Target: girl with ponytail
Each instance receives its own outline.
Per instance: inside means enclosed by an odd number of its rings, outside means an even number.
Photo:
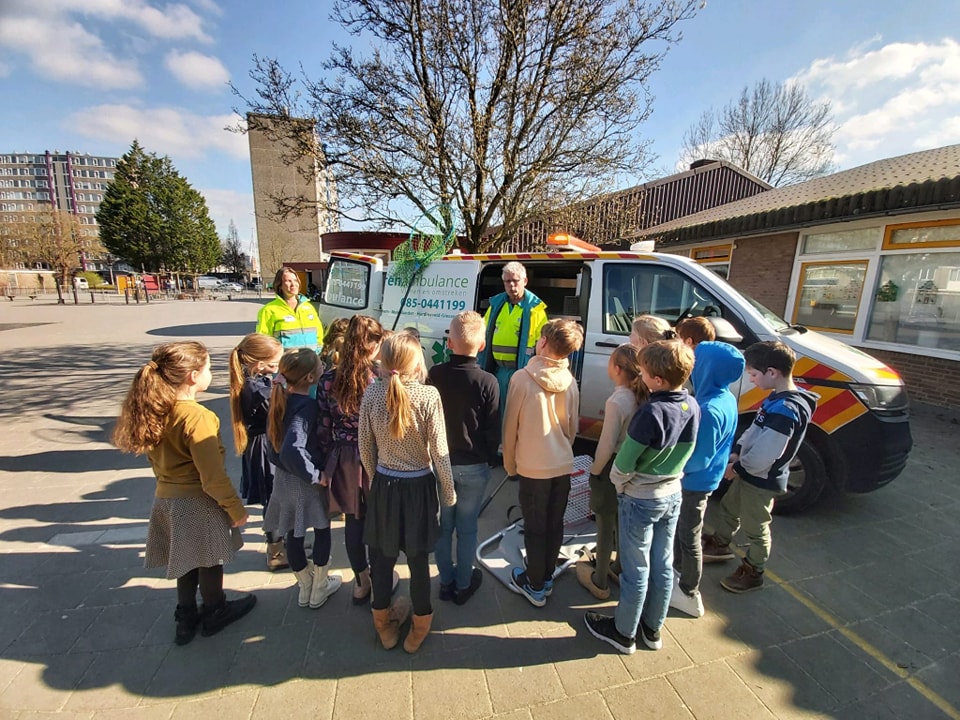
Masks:
[[[331,536],[326,488],[321,486],[322,453],[317,432],[318,407],[310,392],[320,376],[321,364],[316,353],[310,347],[289,351],[281,357],[278,372],[273,381],[267,425],[270,459],[275,467],[273,492],[264,517],[264,529],[286,536],[287,559],[299,585],[298,604],[302,607],[320,608],[342,583],[340,576],[329,574]],[[308,562],[305,551],[305,534],[311,526],[314,530],[312,562]]]
[[[223,566],[243,544],[238,529],[247,522],[247,514],[226,472],[218,416],[198,403],[195,395],[206,390],[211,382],[210,359],[206,349],[200,342],[175,342],[156,347],[150,360],[137,372],[122,406],[112,440],[124,452],[147,455],[157,480],[156,496],[151,513],[146,544],[145,567],[166,567],[166,578],[177,578],[176,645],[184,645],[192,640],[199,626],[202,635],[211,636],[249,612],[257,601],[250,593],[228,602],[223,591]],[[196,597],[198,587],[204,602],[203,616],[199,615]]]
[[[268,458],[266,434],[269,400],[272,388],[272,375],[277,372],[283,351],[281,344],[275,337],[252,333],[243,338],[230,354],[230,405],[236,454],[242,455],[241,496],[246,504],[259,504],[267,508],[273,486],[273,469]],[[271,572],[288,567],[282,539],[268,532],[266,565]]]
[[[371,384],[363,395],[359,416],[359,449],[363,466],[371,480],[364,535],[370,554],[374,623],[381,642],[387,650],[398,644],[400,627],[409,614],[408,604],[402,597],[391,603],[393,573],[400,551],[404,552],[410,572],[410,589],[413,608],[412,626],[404,642],[404,650],[415,653],[429,633],[433,617],[430,595],[429,557],[439,536],[439,505],[453,506],[456,499],[440,395],[435,387],[422,384],[426,376],[422,349],[418,340],[408,332],[392,334],[381,346],[381,381]]]

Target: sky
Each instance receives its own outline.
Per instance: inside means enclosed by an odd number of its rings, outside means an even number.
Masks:
[[[276,58],[292,71],[301,65],[314,77],[334,42],[352,42],[329,18],[329,0],[289,0],[273,3],[245,0],[0,0],[0,95],[5,101],[0,117],[0,153],[66,151],[121,157],[136,137],[148,151],[169,156],[179,171],[204,195],[221,236],[233,219],[245,246],[256,238],[247,137],[224,129],[240,120],[233,110],[244,106],[230,91],[229,82],[248,94],[254,87],[248,76],[253,54]],[[637,177],[637,184],[677,170],[683,132],[705,109],[721,106],[759,80],[800,81],[812,97],[831,102],[835,121],[836,169],[842,170],[886,157],[960,142],[960,1],[927,0],[922,4],[885,0],[709,0],[693,20],[681,24],[682,40],[671,48],[649,86],[655,98],[653,114],[641,130],[656,155],[653,176]]]

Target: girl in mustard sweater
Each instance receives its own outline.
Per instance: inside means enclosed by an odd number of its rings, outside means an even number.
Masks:
[[[147,455],[157,480],[156,495],[149,522],[145,559],[145,567],[167,567],[166,578],[177,578],[176,644],[183,645],[192,640],[199,625],[202,635],[211,636],[249,612],[257,601],[251,593],[228,602],[223,591],[223,566],[243,544],[238,529],[247,522],[247,513],[226,472],[218,416],[195,401],[197,393],[205,391],[211,382],[210,359],[206,348],[200,342],[175,342],[156,347],[149,362],[137,372],[122,406],[112,440],[124,452]],[[198,611],[196,596],[198,586],[204,602],[202,617]]]

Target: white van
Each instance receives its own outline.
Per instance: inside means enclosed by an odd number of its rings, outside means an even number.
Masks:
[[[74,277],[74,285],[78,291],[85,291],[89,290],[89,284],[88,280],[84,277]]]
[[[205,289],[208,290],[215,290],[219,288],[220,284],[220,279],[212,276],[198,276],[195,281],[195,288],[199,290]]]
[[[779,340],[790,346],[797,354],[796,382],[821,396],[812,423],[791,472],[788,494],[777,502],[778,513],[798,512],[816,501],[827,484],[845,492],[870,492],[893,480],[903,470],[912,444],[906,394],[900,376],[875,358],[829,337],[788,323],[732,287],[724,279],[688,258],[670,254],[602,251],[518,254],[450,255],[429,264],[409,286],[392,277],[379,258],[333,253],[329,262],[327,283],[319,311],[323,322],[357,313],[375,316],[388,330],[416,326],[429,363],[442,362],[447,355],[446,334],[451,318],[466,308],[484,312],[492,295],[502,292],[501,269],[509,260],[523,262],[528,274],[528,289],[546,302],[549,318],[569,317],[584,325],[584,349],[571,358],[571,367],[581,387],[580,435],[595,440],[601,429],[605,400],[613,389],[606,372],[610,352],[628,339],[634,316],[650,312],[674,324],[684,317],[705,316],[727,331],[720,335],[742,348],[762,340]],[[742,429],[750,422],[765,395],[744,377],[731,388],[739,399]]]

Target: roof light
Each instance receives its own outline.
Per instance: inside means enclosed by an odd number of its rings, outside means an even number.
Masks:
[[[554,233],[547,237],[547,244],[555,247],[563,251],[582,252],[601,252],[603,249],[598,246],[588,243],[572,235],[564,233]]]

